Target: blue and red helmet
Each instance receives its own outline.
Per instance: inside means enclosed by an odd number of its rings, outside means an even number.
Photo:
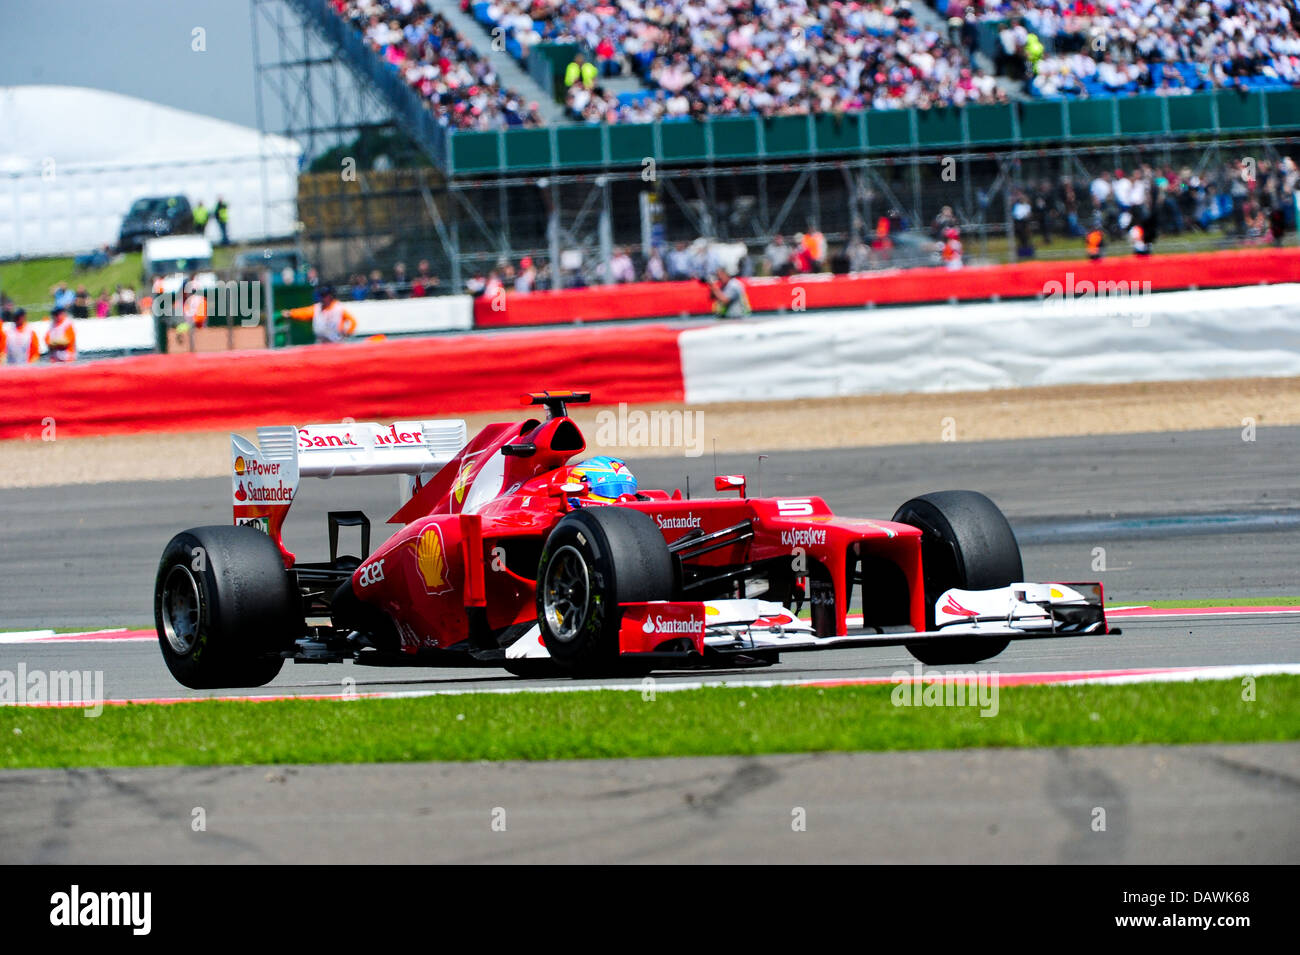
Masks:
[[[636,478],[623,460],[607,456],[598,456],[586,460],[572,467],[570,473],[572,479],[586,483],[588,499],[611,504],[624,494],[636,494],[638,485]]]

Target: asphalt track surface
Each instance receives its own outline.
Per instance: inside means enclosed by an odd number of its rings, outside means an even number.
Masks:
[[[1300,593],[1300,427],[1258,429],[1255,442],[1244,442],[1239,430],[929,445],[771,454],[759,469],[756,457],[718,455],[718,472],[747,472],[754,492],[766,494],[820,493],[837,512],[885,518],[914,493],[957,487],[983,490],[1002,506],[1019,534],[1029,580],[1103,580],[1109,605],[1182,597],[1265,597]],[[222,478],[188,481],[119,483],[0,491],[0,526],[6,528],[0,560],[0,630],[76,627],[150,627],[152,586],[158,556],[171,534],[188,526],[229,522],[229,482]],[[1300,621],[1294,616],[1125,621],[1122,636],[1016,642],[995,661],[1002,672],[1284,663],[1300,663]],[[102,670],[109,699],[197,696],[170,678],[154,645],[138,642],[0,646],[0,665],[48,669]],[[516,686],[522,682],[500,671],[289,664],[269,687],[244,693],[329,693],[354,680],[356,691]],[[398,501],[396,478],[304,480],[285,538],[303,558],[314,559],[324,547],[327,509],[362,509],[371,516],[377,538]],[[712,673],[727,680],[885,676],[914,662],[902,647],[785,655],[777,667]],[[632,460],[643,486],[711,488],[712,455]],[[694,672],[662,679],[698,680]],[[1105,571],[1092,568],[1104,549]]]
[[[0,863],[320,862],[887,863],[1295,863],[1300,856],[1300,744],[1263,744],[902,753],[827,753],[738,758],[314,766],[188,767],[112,770],[22,771],[0,774]],[[192,828],[199,808],[207,828]]]
[[[0,862],[505,861],[710,862],[1300,862],[1300,744],[1279,745],[792,755],[766,757],[535,763],[29,771],[0,772]],[[1300,593],[1300,428],[1261,428],[1250,443],[1237,430],[935,445],[771,454],[763,463],[760,489],[756,458],[718,455],[717,471],[749,473],[755,494],[820,493],[839,512],[887,518],[909,495],[947,488],[982,489],[1004,508],[1018,533],[1029,579],[1102,579],[1110,604],[1184,597],[1265,597]],[[157,558],[170,534],[191,525],[229,522],[229,482],[141,482],[0,491],[0,630],[151,625],[151,592]],[[1300,619],[1296,615],[1125,621],[1123,636],[1015,643],[992,663],[1001,673],[1153,667],[1300,663]],[[109,699],[197,696],[173,682],[151,642],[0,645],[0,668],[102,670]],[[349,677],[358,692],[519,687],[525,683],[495,670],[372,669],[347,665],[288,665],[274,683],[254,694],[331,694]],[[287,542],[307,559],[325,547],[325,511],[361,508],[380,524],[396,506],[396,479],[307,480],[289,522]],[[914,662],[902,648],[786,655],[778,667],[708,674],[732,681],[886,676]],[[644,486],[711,488],[712,456],[631,460]],[[207,813],[207,831],[191,830],[196,806]],[[1106,832],[1091,829],[1097,807],[1107,810]],[[1092,570],[1099,546],[1105,550],[1106,571]],[[791,826],[798,809],[806,814],[806,831]],[[691,672],[662,680],[699,680]]]

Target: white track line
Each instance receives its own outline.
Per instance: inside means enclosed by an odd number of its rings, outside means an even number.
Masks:
[[[601,691],[654,693],[687,691],[711,688],[752,689],[787,687],[830,689],[851,686],[888,685],[937,682],[970,682],[970,673],[949,675],[938,671],[919,675],[900,670],[889,676],[838,679],[800,678],[745,681],[710,680],[688,681],[663,681],[649,677],[633,683],[588,684],[537,686],[528,685],[482,688],[434,688],[417,690],[201,697],[138,698],[103,701],[103,705],[166,704],[220,701],[249,703],[303,700],[345,701],[410,699],[436,696],[501,695],[524,693],[567,693]],[[980,671],[978,677],[987,681],[995,676],[1013,686],[1069,685],[1107,685],[1237,679],[1283,674],[1300,675],[1300,663],[1282,664],[1232,665],[1142,670],[1047,671],[1032,673],[1003,673],[993,670]],[[0,706],[85,708],[97,705],[95,701],[52,702],[0,702]]]
[[[60,633],[50,629],[44,630],[0,632],[0,645],[11,644],[57,644],[157,642],[156,632],[149,630],[128,630],[124,627],[100,630],[68,633]]]

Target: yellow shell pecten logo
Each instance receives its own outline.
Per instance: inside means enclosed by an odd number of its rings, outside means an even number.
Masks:
[[[452,489],[454,498],[458,504],[463,503],[466,491],[470,482],[470,476],[472,469],[472,461],[462,465],[459,471],[455,482]]]
[[[450,588],[447,578],[447,568],[441,532],[437,525],[432,525],[423,531],[415,543],[417,567],[429,595],[441,593]]]

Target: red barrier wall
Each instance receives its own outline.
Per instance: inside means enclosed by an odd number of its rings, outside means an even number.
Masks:
[[[677,331],[661,326],[628,327],[308,346],[276,351],[147,356],[105,360],[65,367],[0,368],[0,438],[41,439],[44,419],[53,419],[56,436],[207,430],[355,419],[417,418],[504,409],[524,392],[555,388],[590,389],[597,401],[681,401],[684,395]]]
[[[995,295],[1004,298],[1030,298],[1042,295],[1048,282],[1066,283],[1068,272],[1078,281],[1150,282],[1153,291],[1300,281],[1300,248],[1253,250],[1068,261],[1037,261],[960,269],[926,268],[835,276],[809,276],[787,279],[750,279],[745,282],[754,312],[791,310],[796,289],[803,288],[806,309],[990,299]],[[643,283],[521,295],[506,293],[504,310],[493,310],[489,300],[475,301],[475,325],[484,328],[709,314],[711,297],[700,282]]]
[[[505,293],[503,309],[493,309],[491,300],[480,297],[474,301],[474,323],[477,328],[501,328],[589,321],[709,314],[711,300],[706,286],[700,282],[637,283],[560,291],[544,291],[527,294]]]

